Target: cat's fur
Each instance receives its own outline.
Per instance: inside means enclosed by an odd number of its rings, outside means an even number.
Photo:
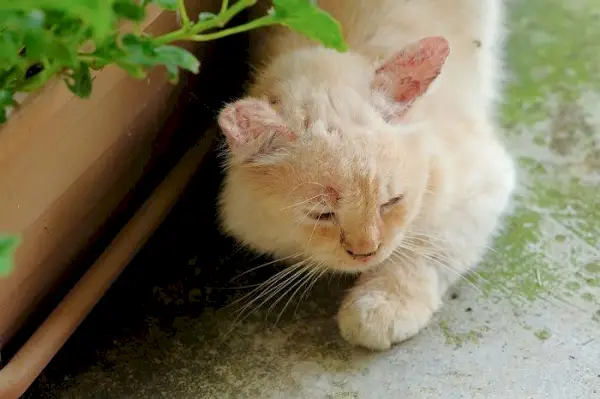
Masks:
[[[499,87],[503,5],[501,0],[321,0],[317,3],[341,22],[351,52],[339,53],[323,48],[284,28],[258,30],[253,40],[253,58],[257,71],[247,97],[225,107],[218,118],[228,143],[226,177],[220,199],[222,225],[225,231],[256,251],[318,268],[361,273],[355,287],[347,294],[339,310],[338,322],[341,334],[349,342],[373,349],[385,349],[414,335],[429,322],[447,288],[480,260],[514,189],[515,177],[513,163],[498,139],[494,115]]]

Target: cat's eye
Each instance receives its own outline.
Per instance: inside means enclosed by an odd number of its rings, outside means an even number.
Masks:
[[[322,213],[312,213],[311,212],[310,217],[316,220],[321,221],[331,220],[335,218],[335,213],[331,212],[326,212]]]
[[[399,196],[394,197],[385,203],[381,205],[382,208],[391,206],[395,205],[399,203],[403,200],[404,196],[403,195],[399,195]]]

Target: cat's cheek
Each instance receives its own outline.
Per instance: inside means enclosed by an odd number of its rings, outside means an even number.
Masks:
[[[309,223],[302,226],[302,238],[301,240],[306,247],[307,252],[312,252],[315,250],[321,250],[325,248],[334,248],[339,246],[340,238],[339,228],[332,222],[317,222],[313,223]]]
[[[407,222],[405,206],[397,205],[393,209],[383,212],[381,216],[383,228],[382,237],[385,237],[384,245],[388,246],[393,244],[397,239],[398,235],[405,231]]]

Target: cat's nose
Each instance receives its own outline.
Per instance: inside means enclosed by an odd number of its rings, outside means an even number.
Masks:
[[[340,238],[340,243],[343,249],[352,257],[357,260],[367,261],[378,252],[381,243],[378,231],[372,230],[374,231],[367,231],[368,234],[353,235],[342,231]]]

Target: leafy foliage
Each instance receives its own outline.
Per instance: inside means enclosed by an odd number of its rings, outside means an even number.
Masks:
[[[16,92],[35,92],[54,76],[60,78],[73,93],[82,98],[88,98],[93,90],[92,71],[111,65],[118,66],[135,78],[143,79],[151,68],[162,66],[167,70],[170,80],[176,82],[181,69],[197,74],[201,65],[194,55],[172,43],[180,41],[207,41],[266,26],[278,24],[286,26],[333,49],[345,52],[346,48],[339,23],[316,5],[314,0],[273,0],[273,7],[267,15],[238,26],[225,27],[236,15],[255,4],[257,0],[223,0],[220,12],[216,14],[203,12],[193,22],[188,15],[183,0],[0,0],[0,125],[6,121],[8,109],[17,105],[14,99]],[[147,8],[150,4],[180,14],[181,28],[159,36],[151,36],[134,29],[134,33],[121,33],[118,28],[120,23],[128,21],[138,25],[146,18]],[[19,240],[11,236],[0,236],[0,275],[8,273],[12,268],[10,257]]]
[[[0,277],[8,275],[12,270],[13,266],[12,259],[14,252],[20,243],[20,237],[15,236],[0,235]]]

